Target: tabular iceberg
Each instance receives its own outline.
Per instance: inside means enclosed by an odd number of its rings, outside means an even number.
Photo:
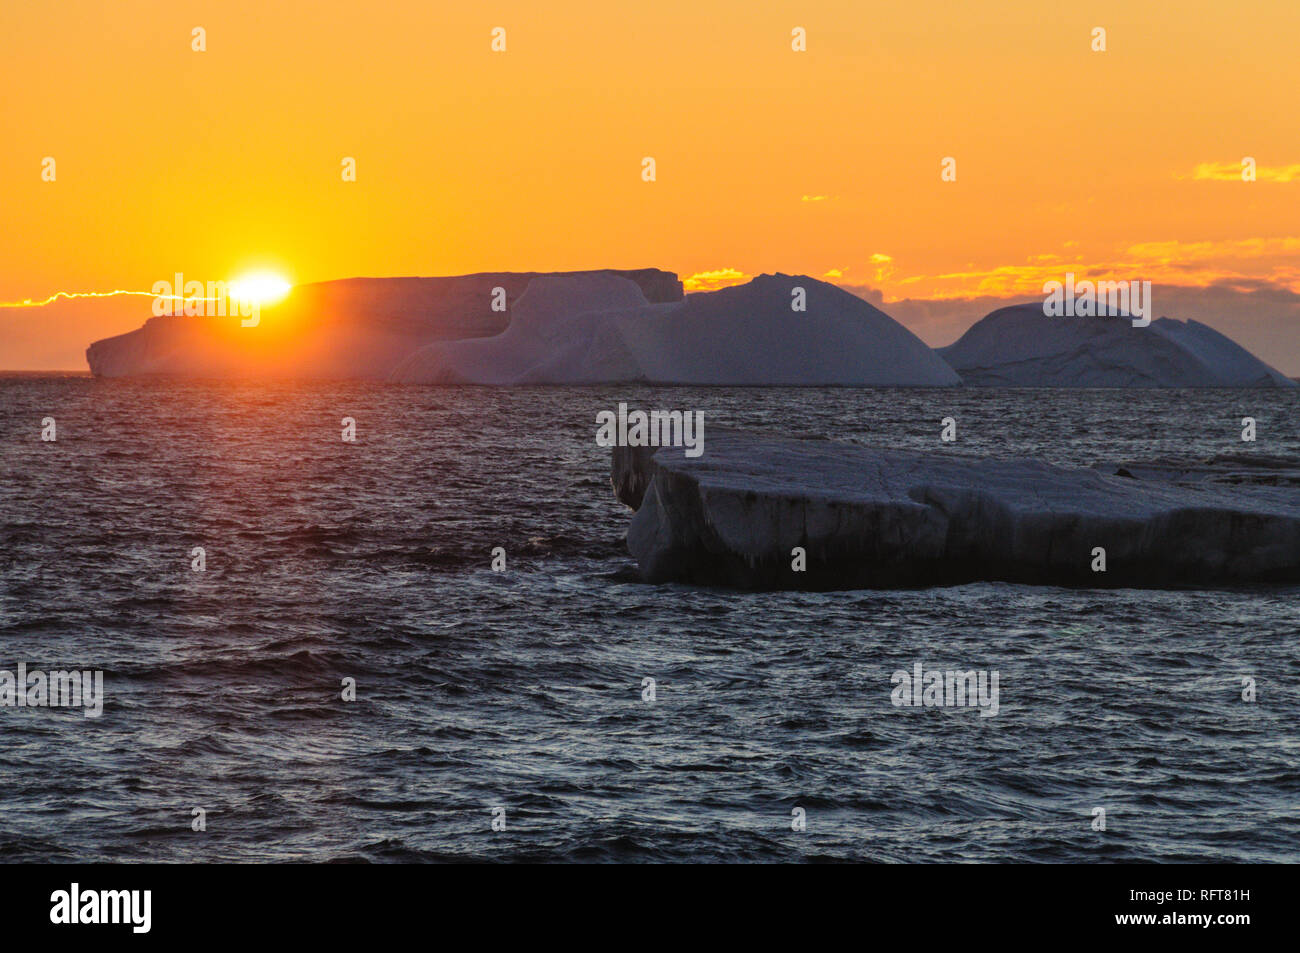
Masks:
[[[840,589],[947,584],[987,579],[1100,587],[1146,587],[1300,581],[1300,491],[1293,486],[1186,484],[1109,475],[1094,469],[1061,468],[1033,460],[999,460],[888,451],[826,441],[806,441],[713,430],[700,458],[687,458],[681,449],[614,448],[612,479],[617,497],[636,509],[626,541],[644,579],[755,588]],[[807,568],[796,572],[796,547],[803,548]],[[1104,550],[1104,571],[1097,571],[1098,550]]]
[[[436,342],[411,355],[392,375],[392,380],[497,384],[650,382],[667,384],[940,386],[959,383],[957,375],[910,331],[865,301],[830,284],[804,276],[771,275],[716,292],[691,294],[679,302],[655,305],[645,301],[636,285],[614,276],[535,279],[514,308],[510,327],[491,339]]]
[[[1146,327],[1134,327],[1128,316],[1046,317],[1041,303],[1003,307],[980,320],[953,344],[937,351],[960,375],[964,384],[975,386],[1054,387],[1155,387],[1296,386],[1294,382],[1221,333],[1199,322],[1159,318]]]
[[[235,377],[346,378],[385,380],[408,355],[435,340],[488,337],[502,333],[510,321],[508,306],[521,296],[539,273],[482,273],[455,277],[360,278],[314,283],[296,287],[284,302],[264,309],[257,327],[242,327],[239,318],[182,316],[153,317],[140,329],[93,343],[85,354],[95,376],[165,375],[220,378]],[[674,274],[656,269],[566,273],[570,278],[600,280],[613,276],[637,288],[643,302],[670,302],[682,299],[683,287]],[[508,310],[495,310],[499,288]]]
[[[244,376],[347,377],[421,383],[526,384],[581,384],[637,381],[686,384],[937,386],[959,384],[957,374],[915,335],[867,302],[832,285],[808,277],[762,276],[740,287],[683,297],[680,282],[671,274],[650,269],[642,272],[601,271],[548,275],[482,275],[437,279],[359,279],[297,288],[286,303],[265,311],[258,327],[243,328],[237,319],[156,317],[134,332],[94,343],[86,354],[96,376],[159,374],[216,377]],[[506,313],[490,311],[494,287],[505,287]]]

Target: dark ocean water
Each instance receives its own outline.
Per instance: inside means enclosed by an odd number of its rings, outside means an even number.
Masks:
[[[595,413],[624,401],[641,408],[703,409],[708,426],[742,426],[938,452],[940,418],[958,419],[958,450],[1084,464],[1252,452],[1300,460],[1300,394],[1295,391],[1033,391],[620,388],[459,389],[346,384],[142,382],[0,377],[0,669],[102,669],[106,696],[102,718],[48,708],[0,708],[0,859],[206,861],[455,860],[1297,861],[1300,849],[1300,590],[1289,588],[1193,592],[1081,591],[993,583],[911,591],[754,594],[634,583],[622,539],[630,515],[609,489],[608,452],[594,445]],[[927,666],[1000,672],[1000,713],[893,707],[890,674],[920,661]],[[1240,417],[1258,419],[1258,443],[1240,442]],[[341,441],[341,417],[356,418],[357,442]],[[45,416],[57,419],[57,443],[40,441]],[[1242,701],[1242,676],[1256,678],[1258,701]],[[792,808],[806,809],[807,832],[791,831]],[[495,546],[507,550],[507,572],[490,570]],[[194,546],[206,548],[206,572],[190,570]],[[356,679],[357,701],[341,700],[341,679]],[[206,810],[206,832],[191,830],[193,808]],[[645,677],[658,685],[654,704],[641,700]],[[492,831],[494,807],[505,807],[506,830]],[[1094,808],[1105,808],[1107,830],[1092,830]]]

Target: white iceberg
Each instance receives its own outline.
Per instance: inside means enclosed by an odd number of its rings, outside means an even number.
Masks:
[[[358,378],[420,383],[527,384],[586,384],[637,381],[685,384],[930,386],[960,383],[954,371],[916,336],[867,302],[834,286],[808,277],[764,276],[738,287],[683,297],[680,281],[670,274],[652,269],[639,272],[598,271],[550,275],[490,274],[438,279],[355,279],[296,288],[286,303],[264,311],[259,326],[242,328],[238,318],[159,317],[128,334],[94,343],[86,354],[96,376],[151,374],[216,377]],[[505,312],[491,311],[495,288],[504,288]]]
[[[643,579],[754,588],[841,589],[946,584],[988,579],[1098,587],[1176,586],[1300,581],[1300,491],[1295,486],[1187,484],[1106,474],[1094,469],[1062,468],[1034,460],[1000,460],[888,451],[826,441],[806,441],[714,430],[709,433],[702,457],[688,458],[681,449],[614,448],[612,482],[619,499],[636,509],[626,540]]]
[[[449,277],[357,278],[296,286],[285,301],[263,309],[257,327],[243,327],[239,317],[155,316],[137,330],[93,343],[85,354],[95,376],[162,375],[200,377],[352,378],[385,380],[409,355],[435,340],[484,338],[502,333],[510,322],[510,308],[539,274],[501,272]],[[683,287],[674,274],[656,269],[569,273],[599,282],[613,275],[637,288],[643,302],[680,301]]]
[[[1268,365],[1229,338],[1200,322],[1161,318],[1144,327],[1135,327],[1127,316],[1047,317],[1040,303],[999,308],[979,321],[954,343],[937,351],[961,376],[963,383],[973,386],[1050,387],[1291,387],[1296,383]]]
[[[678,302],[651,305],[632,282],[611,276],[535,278],[514,308],[510,327],[491,339],[436,342],[411,355],[391,375],[395,381],[498,384],[651,382],[663,384],[937,386],[958,384],[958,376],[915,335],[867,302],[830,284],[802,276],[761,276],[742,286],[691,295]]]

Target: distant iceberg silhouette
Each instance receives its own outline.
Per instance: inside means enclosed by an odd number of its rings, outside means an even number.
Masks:
[[[970,386],[1073,387],[1222,387],[1297,386],[1294,382],[1221,333],[1199,322],[1159,318],[1146,327],[1134,327],[1128,316],[1046,317],[1039,302],[996,309],[971,327],[956,343],[937,350]]]

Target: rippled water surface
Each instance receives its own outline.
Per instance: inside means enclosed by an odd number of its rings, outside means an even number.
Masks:
[[[635,583],[622,540],[630,513],[611,496],[607,452],[594,445],[595,413],[626,400],[634,406],[704,410],[707,426],[729,425],[939,452],[939,420],[957,418],[960,450],[1082,464],[1247,452],[1300,459],[1300,393],[1283,391],[1043,391],[651,388],[412,388],[364,384],[190,383],[9,376],[0,384],[0,668],[103,669],[107,702],[98,720],[70,710],[0,708],[0,858],[11,860],[800,860],[1237,861],[1300,860],[1300,591],[1290,588],[1194,592],[1084,591],[992,584],[909,591],[751,594]],[[890,674],[920,661],[932,667],[999,671],[1000,713],[893,707]],[[1257,418],[1258,443],[1241,443],[1241,417]],[[40,441],[42,418],[56,418],[57,443]],[[357,442],[341,441],[341,417],[356,419]],[[1243,676],[1256,678],[1258,701],[1241,700]],[[791,831],[792,808],[806,809],[808,831]],[[206,548],[206,572],[191,571],[193,547]],[[507,572],[490,570],[496,546],[507,550]],[[342,679],[356,679],[357,701],[340,699]],[[207,831],[191,831],[193,808],[207,811]],[[493,807],[505,807],[506,831],[492,831]],[[642,701],[642,679],[656,679],[655,703]],[[1096,807],[1106,810],[1106,831],[1091,829]]]

